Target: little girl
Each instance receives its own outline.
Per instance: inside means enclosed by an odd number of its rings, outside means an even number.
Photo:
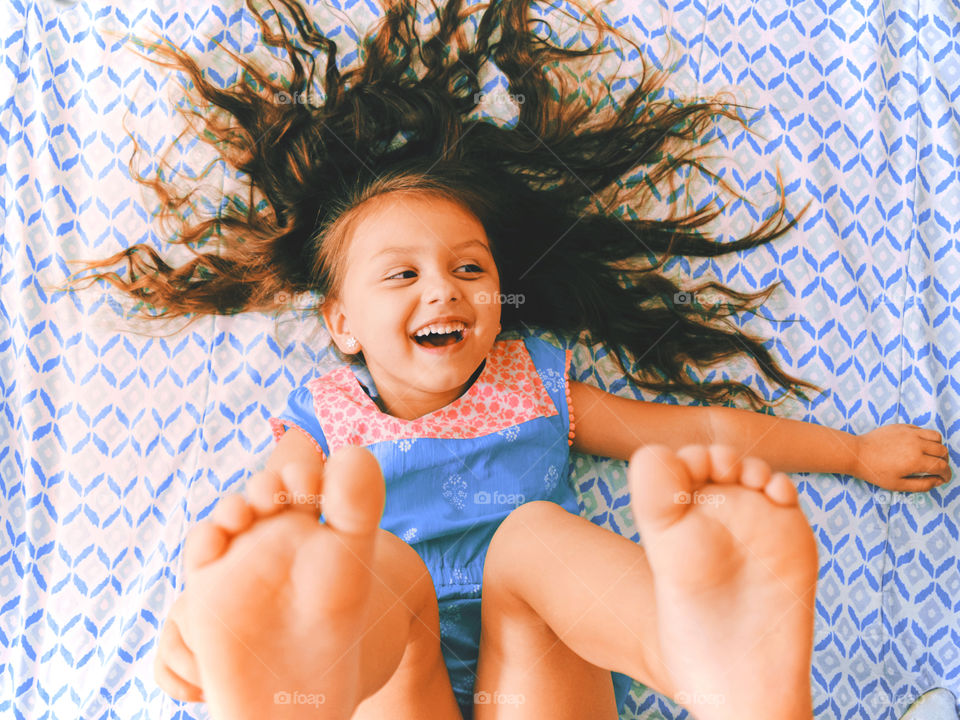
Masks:
[[[333,43],[310,26],[302,8],[284,1],[305,41],[328,52],[323,106],[289,101],[310,86],[299,58],[310,54],[275,32],[251,3],[267,42],[288,49],[295,75],[283,89],[238,57],[258,87],[240,81],[226,92],[212,87],[182,51],[162,49],[188,71],[214,110],[204,119],[225,159],[251,178],[251,199],[205,222],[184,219],[178,242],[202,241],[216,231],[221,248],[174,269],[144,245],[90,266],[129,260],[130,279],[98,274],[168,315],[274,307],[279,291],[319,291],[322,317],[340,353],[363,359],[368,376],[341,367],[292,392],[285,411],[271,421],[278,444],[263,472],[250,480],[247,500],[232,495],[189,539],[187,590],[171,612],[159,644],[158,681],[177,698],[209,700],[214,716],[427,717],[616,717],[633,676],[707,717],[750,717],[782,705],[784,716],[808,718],[815,550],[792,485],[779,471],[844,472],[892,490],[925,490],[951,478],[939,434],[909,425],[885,426],[863,436],[733,408],[663,405],[620,398],[569,379],[570,353],[519,329],[533,323],[605,342],[628,377],[645,387],[719,400],[736,391],[757,397],[742,383],[693,384],[682,369],[684,358],[703,365],[744,351],[773,380],[795,392],[807,384],[784,375],[756,339],[715,326],[725,311],[676,300],[680,288],[637,259],[642,250],[713,255],[770,241],[788,229],[784,205],[755,234],[722,247],[697,233],[715,214],[702,210],[676,220],[623,220],[609,212],[622,197],[617,179],[642,164],[653,186],[684,166],[701,167],[688,151],[663,156],[667,140],[688,140],[704,122],[727,112],[709,103],[659,105],[643,82],[611,119],[586,126],[587,111],[547,103],[545,60],[590,54],[552,47],[526,30],[526,2],[490,3],[473,48],[440,57],[461,21],[458,1],[443,7],[438,34],[421,46],[411,27],[412,7],[393,4],[362,68],[339,77]],[[629,460],[633,509],[645,548],[581,519],[567,475],[569,450]],[[511,91],[525,98],[515,130],[464,121],[481,59],[490,54],[509,77]],[[415,43],[428,72],[418,81],[407,75]],[[277,513],[287,504],[325,515],[320,527],[305,513]],[[154,181],[170,211],[185,202]],[[364,445],[378,462],[348,451]],[[740,302],[750,297],[710,284]],[[607,207],[587,211],[605,193]],[[389,56],[392,41],[408,50]]]

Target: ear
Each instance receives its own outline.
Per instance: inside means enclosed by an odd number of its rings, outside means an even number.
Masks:
[[[348,322],[341,303],[334,299],[326,299],[321,308],[321,313],[331,338],[342,354],[349,355],[357,353],[360,349],[358,345],[349,346],[347,340],[354,337],[349,330]]]

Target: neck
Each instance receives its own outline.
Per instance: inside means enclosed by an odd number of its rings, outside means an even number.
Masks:
[[[450,404],[459,398],[470,388],[485,366],[485,360],[461,387],[453,389],[445,393],[426,393],[408,388],[398,393],[393,392],[388,386],[381,387],[377,383],[381,410],[390,415],[405,420],[413,420],[438,410]]]

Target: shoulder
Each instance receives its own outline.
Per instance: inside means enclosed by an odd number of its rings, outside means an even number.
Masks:
[[[356,377],[348,366],[338,366],[311,380],[297,390],[310,394],[315,398],[323,396],[343,395],[357,383]]]
[[[488,361],[493,367],[493,373],[504,377],[528,375],[538,375],[545,381],[549,378],[554,380],[562,378],[568,363],[570,352],[540,337],[530,336],[498,339],[488,356]]]
[[[529,328],[521,332],[512,330],[504,332],[494,344],[491,355],[500,355],[504,357],[520,357],[529,358],[537,365],[563,363],[571,352],[559,339],[550,332]]]
[[[536,334],[530,334],[496,343],[495,350],[501,352],[505,359],[498,364],[498,372],[502,379],[501,383],[503,387],[521,394],[525,393],[537,398],[538,402],[545,410],[546,415],[559,415],[565,425],[568,421],[569,391],[567,379],[572,353],[553,339]]]
[[[563,391],[571,371],[572,357],[572,350],[561,345],[557,339],[540,335],[530,335],[523,337],[523,342],[531,360],[544,384],[551,393]]]

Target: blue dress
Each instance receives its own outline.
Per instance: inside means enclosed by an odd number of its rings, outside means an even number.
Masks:
[[[432,575],[439,605],[441,649],[455,695],[466,720],[473,717],[473,694],[480,635],[481,582],[487,547],[500,522],[518,505],[534,500],[550,500],[576,515],[579,511],[577,498],[569,480],[570,411],[567,378],[571,354],[538,337],[497,341],[465,393],[449,405],[410,421],[382,413],[375,400],[375,389],[365,387],[349,367],[340,367],[291,392],[284,412],[270,421],[276,440],[291,426],[305,432],[325,456],[345,445],[365,445],[379,461],[386,482],[386,501],[381,527],[408,542],[421,557]],[[632,681],[627,676],[612,672],[618,708],[622,706]]]

